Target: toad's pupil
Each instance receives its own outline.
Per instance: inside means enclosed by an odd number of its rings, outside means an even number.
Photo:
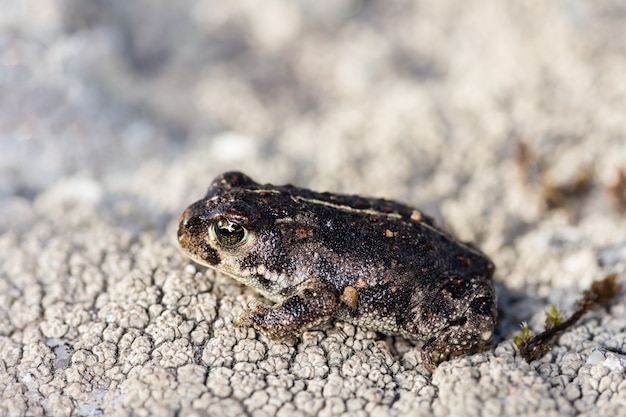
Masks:
[[[245,229],[238,224],[231,222],[227,220],[219,220],[215,226],[215,231],[217,239],[220,243],[226,246],[231,246],[236,244],[242,241],[244,237],[245,233]]]

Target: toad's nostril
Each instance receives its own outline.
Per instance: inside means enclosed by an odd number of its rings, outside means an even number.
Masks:
[[[188,207],[182,214],[179,220],[178,236],[179,238],[191,228],[193,227],[193,223],[195,223],[191,220],[194,218],[190,215],[190,211]]]

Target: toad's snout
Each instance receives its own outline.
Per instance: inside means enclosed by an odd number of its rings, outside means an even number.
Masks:
[[[196,235],[204,229],[205,229],[208,223],[206,213],[206,201],[201,200],[194,203],[184,210],[179,219],[179,225],[177,234],[180,242],[182,236]]]
[[[191,217],[190,207],[189,207],[182,213],[179,219],[178,226],[178,230],[177,234],[179,241],[181,237],[182,236],[188,232]]]

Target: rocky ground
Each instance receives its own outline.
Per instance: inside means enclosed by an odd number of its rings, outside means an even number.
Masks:
[[[626,7],[619,1],[348,1],[187,1],[4,0],[0,8],[0,416],[241,415],[266,416],[545,415],[617,415],[626,408],[625,355],[610,351],[626,349],[626,303],[622,291],[610,305],[593,310],[576,326],[556,339],[552,351],[530,365],[521,358],[511,341],[524,320],[534,332],[542,331],[545,311],[554,303],[567,315],[584,288],[613,272],[626,283]],[[496,263],[501,318],[490,351],[442,363],[432,374],[422,366],[417,345],[339,322],[306,333],[294,343],[275,343],[249,329],[232,327],[245,305],[259,297],[228,278],[193,265],[179,249],[174,234],[182,209],[202,196],[214,175],[236,168],[262,182],[291,183],[315,189],[399,199],[421,208],[463,239],[476,242]]]

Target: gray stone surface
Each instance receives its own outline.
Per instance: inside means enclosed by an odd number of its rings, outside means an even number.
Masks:
[[[535,332],[542,328],[545,310],[554,302],[568,314],[581,291],[596,279],[616,271],[622,284],[626,276],[626,215],[610,192],[626,163],[626,9],[621,1],[347,1],[188,1],[0,0],[0,416],[113,416],[237,416],[572,415],[618,415],[626,409],[626,359],[602,347],[626,349],[626,303],[622,292],[608,308],[595,310],[557,340],[552,352],[529,365],[518,356],[511,339],[524,319]],[[245,304],[258,296],[228,279],[192,265],[176,246],[176,220],[187,204],[202,196],[213,176],[236,167],[258,180],[398,199],[420,207],[465,239],[475,241],[495,260],[502,315],[492,350],[444,363],[432,375],[420,365],[419,348],[401,338],[388,338],[341,322],[305,333],[296,344],[274,343],[251,330],[232,327]],[[548,208],[546,192],[570,188],[581,175],[589,181],[584,193],[564,197],[557,208]]]

